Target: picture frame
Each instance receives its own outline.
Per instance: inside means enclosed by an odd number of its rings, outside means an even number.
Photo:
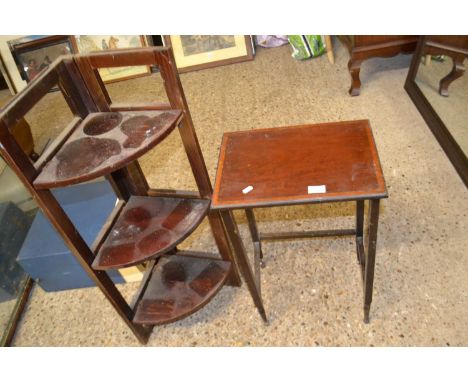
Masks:
[[[252,60],[254,59],[254,51],[251,37],[246,35],[167,35],[163,37],[164,46],[172,47],[178,70],[181,73],[209,68]]]
[[[74,50],[70,36],[62,35],[53,35],[49,36],[26,36],[16,40],[12,40],[8,42],[9,47],[16,63],[22,79],[28,83],[35,78],[38,74],[44,70],[61,55],[66,55],[74,53]]]
[[[87,53],[111,49],[123,49],[143,47],[147,46],[146,40],[143,35],[77,35],[71,37],[72,44],[74,49],[77,53]],[[128,67],[123,67],[105,68],[99,69],[99,73],[103,82],[106,83],[110,83],[139,77],[151,74],[150,66],[130,66]]]

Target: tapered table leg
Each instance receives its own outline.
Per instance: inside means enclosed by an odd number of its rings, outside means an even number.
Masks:
[[[262,300],[260,288],[260,275],[258,271],[256,278],[248,262],[246,251],[243,243],[236,223],[231,211],[227,210],[221,210],[220,213],[226,228],[227,233],[229,237],[234,250],[234,255],[236,256],[239,269],[242,275],[257,308],[263,320],[267,323],[267,319]]]
[[[358,264],[362,264],[364,260],[362,257],[363,256],[362,252],[363,240],[364,216],[364,200],[357,200],[356,203],[356,248],[357,258]]]
[[[265,265],[263,259],[263,253],[261,245],[261,241],[256,222],[255,217],[253,210],[249,208],[250,209],[245,209],[245,213],[248,221],[249,228],[251,235],[254,247],[255,257],[259,259],[259,265],[264,268]]]
[[[372,199],[369,204],[369,231],[367,237],[367,252],[364,273],[364,322],[369,323],[369,315],[372,299],[374,275],[375,259],[377,238],[379,214],[379,209],[380,199]]]
[[[229,246],[220,215],[217,211],[210,211],[208,216],[210,225],[213,233],[214,238],[220,252],[221,257],[225,260],[232,261],[232,254]],[[230,274],[226,282],[226,285],[233,286],[241,286],[241,281],[237,265],[233,263],[232,265]]]

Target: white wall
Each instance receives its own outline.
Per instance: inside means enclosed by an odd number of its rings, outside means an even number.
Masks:
[[[7,41],[18,38],[23,37],[18,35],[0,35],[0,54],[2,57],[6,67],[6,69],[12,79],[17,90],[18,91],[22,90],[27,85],[26,81],[22,80],[16,65],[8,47]],[[11,92],[12,90],[11,86],[8,82],[8,78],[6,76],[5,79],[9,85]]]

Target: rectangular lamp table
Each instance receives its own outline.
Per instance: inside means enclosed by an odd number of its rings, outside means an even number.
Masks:
[[[237,258],[238,264],[255,303],[263,319],[267,320],[260,292],[260,268],[263,256],[261,244],[263,240],[275,240],[311,237],[352,235],[356,237],[357,258],[361,269],[364,292],[364,321],[368,322],[372,295],[380,199],[388,197],[386,187],[370,125],[368,120],[353,121],[263,129],[225,133],[222,142],[211,209],[220,210]],[[258,231],[253,210],[255,208],[333,202],[356,202],[356,224],[354,229],[268,233],[263,234]],[[233,209],[245,209],[254,246],[254,271],[250,266],[242,240],[232,213]],[[369,204],[368,234],[364,236],[364,204],[367,200]]]

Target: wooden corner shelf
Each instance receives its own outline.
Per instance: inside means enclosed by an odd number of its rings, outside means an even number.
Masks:
[[[138,324],[157,325],[169,323],[183,318],[197,311],[210,301],[223,285],[230,271],[231,263],[219,259],[184,255],[184,251],[171,256],[162,256],[152,270],[147,283],[136,305],[133,322]]]
[[[87,274],[97,285],[129,328],[142,343],[147,343],[153,325],[181,319],[201,308],[218,292],[224,283],[233,286],[241,286],[241,280],[221,214],[217,211],[210,211],[212,186],[190,114],[171,49],[167,47],[148,47],[136,49],[115,50],[68,56],[63,56],[41,72],[34,80],[0,111],[0,155],[16,173]],[[65,187],[94,179],[105,175],[119,200],[90,247],[52,192],[52,188]],[[10,130],[54,87],[58,87],[73,115],[73,120],[34,164],[18,143]],[[198,188],[197,194],[181,190],[152,190],[137,159],[161,142],[174,130],[176,126]],[[99,69],[141,65],[157,66],[163,81],[168,102],[155,102],[144,105],[115,105],[99,75]],[[144,263],[148,264],[145,277],[136,296],[136,305],[129,304],[105,270],[121,268]],[[221,258],[207,258],[199,254],[178,252],[176,246],[190,235],[206,216]]]
[[[90,113],[77,127],[45,166],[33,183],[36,189],[46,189],[66,186],[90,180],[109,173],[123,167],[144,154],[159,143],[172,132],[182,118],[182,112],[178,110],[170,110],[166,111],[143,111]]]
[[[207,214],[211,202],[206,199],[189,199],[161,197],[131,196],[119,215],[97,254],[92,266],[95,270],[105,270],[122,268],[138,264],[152,259],[171,250],[193,232]]]

